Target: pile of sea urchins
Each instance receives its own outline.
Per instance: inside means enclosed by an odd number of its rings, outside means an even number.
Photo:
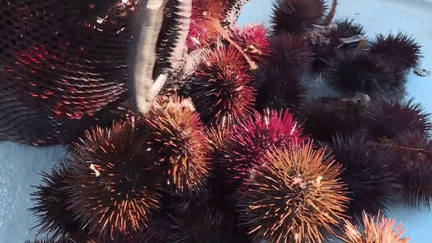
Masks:
[[[262,243],[318,243],[335,236],[346,243],[407,243],[409,238],[402,238],[401,225],[394,229],[395,222],[381,216],[392,203],[401,200],[412,206],[429,206],[432,198],[432,147],[429,116],[417,102],[405,99],[406,73],[418,64],[420,46],[410,37],[402,32],[373,38],[366,37],[363,28],[349,19],[332,20],[336,9],[336,0],[328,5],[322,0],[275,0],[270,29],[261,24],[251,24],[240,28],[225,24],[226,15],[247,1],[209,0],[193,0],[190,28],[186,42],[189,58],[195,63],[190,74],[172,75],[171,86],[157,98],[149,112],[143,115],[130,110],[106,128],[99,127],[91,128],[81,138],[70,145],[69,155],[49,172],[43,173],[43,182],[33,195],[35,205],[31,210],[38,218],[39,232],[48,233],[48,239],[34,242],[202,243]]]

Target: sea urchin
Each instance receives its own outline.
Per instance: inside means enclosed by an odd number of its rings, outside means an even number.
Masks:
[[[332,160],[327,160],[324,149],[313,151],[311,142],[305,146],[292,149],[285,149],[275,150],[267,154],[263,159],[263,165],[254,167],[250,178],[246,180],[240,191],[240,216],[245,225],[249,227],[249,234],[253,236],[253,242],[260,242],[264,238],[270,243],[278,243],[323,242],[323,231],[332,232],[332,226],[344,217],[345,205],[348,200],[343,183],[339,181],[340,166],[334,164]]]
[[[203,125],[190,99],[182,99],[177,96],[169,97],[161,97],[146,115],[144,121],[151,134],[151,139],[149,142],[154,150],[158,152],[158,161],[164,169],[165,179],[164,185],[167,186],[169,191],[173,193],[180,193],[199,190],[203,186],[208,174],[209,167],[207,139]]]
[[[400,223],[395,227],[395,219],[388,219],[383,216],[378,215],[376,218],[368,215],[365,212],[363,215],[363,228],[360,232],[353,224],[348,221],[345,221],[345,235],[341,237],[337,237],[345,243],[408,243],[409,239],[408,237],[402,238],[402,235],[405,230]]]
[[[158,153],[148,145],[148,132],[136,124],[136,119],[132,117],[122,122],[115,122],[110,129],[97,128],[87,132],[85,138],[74,146],[72,152],[71,165],[73,169],[65,179],[67,185],[67,192],[71,194],[68,202],[70,205],[69,209],[74,213],[83,226],[89,226],[91,233],[97,234],[106,239],[114,239],[123,234],[133,234],[141,228],[145,228],[150,214],[154,211],[159,209],[159,191],[164,177],[160,166],[156,162]]]
[[[248,70],[244,63],[243,58],[234,48],[218,48],[204,57],[197,71],[192,78],[191,93],[192,100],[204,123],[208,124],[212,123],[217,124],[231,123],[241,118],[252,111],[252,106],[255,100],[254,91],[252,84],[252,77],[248,74]]]

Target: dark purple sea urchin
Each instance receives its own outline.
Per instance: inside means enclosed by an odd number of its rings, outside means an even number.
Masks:
[[[366,130],[366,134],[372,139],[376,141],[377,140],[385,137],[390,139],[394,137],[399,133],[402,133],[408,131],[413,132],[417,131],[422,134],[427,134],[431,128],[430,118],[430,114],[424,112],[423,107],[418,103],[414,103],[413,98],[407,102],[395,102],[379,101],[363,114],[362,122]]]
[[[100,236],[101,238],[114,240],[121,235],[134,234],[141,228],[145,228],[150,214],[159,209],[159,193],[163,180],[163,172],[160,165],[156,163],[158,154],[156,150],[148,145],[149,133],[137,124],[136,118],[132,117],[125,121],[114,123],[111,129],[97,128],[87,132],[85,137],[73,147],[71,157],[71,165],[73,169],[65,179],[67,192],[71,195],[68,201],[69,207],[81,224],[81,227],[89,227],[90,232]]]
[[[340,164],[342,168],[340,175],[341,179],[345,182],[350,192],[348,195],[351,200],[349,204],[348,213],[355,220],[360,220],[363,211],[370,214],[375,214],[386,209],[393,202],[393,195],[397,188],[396,177],[391,167],[390,161],[392,157],[390,153],[384,153],[372,145],[367,144],[367,140],[358,134],[357,136],[336,136],[333,141],[328,147],[336,162]]]
[[[380,94],[391,91],[403,90],[405,80],[399,73],[395,73],[393,68],[387,65],[381,60],[367,53],[349,49],[335,52],[334,56],[326,61],[328,67],[325,69],[324,74],[327,79],[330,86],[344,93],[349,94],[360,92],[365,93],[369,95],[374,94]]]
[[[277,0],[273,6],[272,25],[273,31],[275,34],[282,33],[287,33],[302,34],[313,24],[318,23],[323,15],[324,9],[323,4],[321,0]]]
[[[312,102],[299,109],[299,114],[304,120],[303,127],[306,133],[311,135],[316,140],[323,142],[330,142],[335,134],[346,135],[351,135],[357,132],[360,132],[361,126],[361,111],[359,107],[344,101],[336,99],[320,99]]]
[[[267,64],[259,68],[255,76],[255,86],[257,94],[255,108],[259,111],[267,109],[296,109],[304,100],[307,90],[300,82],[301,76],[297,70],[290,70],[283,66]]]
[[[378,145],[383,150],[395,155],[391,159],[392,171],[394,171],[397,181],[400,186],[399,192],[402,199],[408,206],[419,207],[423,205],[429,208],[432,201],[432,143],[429,138],[429,137],[417,131],[413,132],[407,131],[408,132],[401,133],[390,139],[382,139]]]
[[[326,28],[322,28],[317,27],[311,31],[307,33],[305,37],[312,48],[314,55],[315,59],[312,65],[312,70],[314,71],[321,72],[327,65],[325,61],[333,56],[337,50],[344,49],[355,49],[359,43],[357,42],[349,44],[344,44],[341,42],[341,38],[350,38],[357,35],[364,36],[365,34],[362,26],[357,24],[353,23],[353,20],[346,19],[339,19],[335,21],[335,27],[329,26]]]
[[[168,212],[167,215],[169,216],[166,220],[170,222],[170,226],[166,228],[167,232],[166,243],[248,243],[247,237],[246,233],[239,230],[237,219],[233,214],[222,211],[209,204],[198,203],[195,201],[186,201],[174,206],[177,208],[172,212]]]
[[[371,40],[369,51],[370,54],[377,56],[386,62],[390,65],[394,65],[394,68],[398,70],[402,70],[414,67],[418,64],[419,59],[421,56],[420,46],[415,42],[414,38],[408,36],[402,32],[398,32],[396,35],[390,34],[386,37],[381,34],[377,35],[375,39]]]
[[[82,230],[78,221],[74,219],[74,216],[72,212],[68,207],[69,206],[68,201],[70,198],[70,194],[64,189],[68,186],[65,182],[65,177],[67,173],[70,173],[71,167],[66,163],[61,162],[56,166],[55,166],[48,172],[42,173],[42,179],[43,185],[38,186],[36,187],[37,191],[31,195],[34,202],[35,200],[35,206],[30,209],[31,212],[37,216],[37,224],[35,227],[39,228],[38,233],[47,233],[52,236],[53,239],[66,237]]]
[[[345,217],[344,213],[347,200],[344,184],[339,180],[340,166],[327,159],[323,148],[314,152],[311,142],[303,147],[283,148],[268,153],[263,158],[262,166],[254,166],[250,177],[245,182],[240,191],[239,202],[240,217],[245,225],[249,228],[249,233],[252,237],[252,242],[256,243],[265,241],[271,243],[298,243],[305,242],[310,243],[323,241],[323,232],[332,231],[332,227]]]
[[[306,89],[300,83],[301,76],[310,66],[313,60],[313,56],[311,48],[307,45],[307,41],[301,36],[297,36],[286,33],[276,36],[270,37],[270,46],[271,50],[270,57],[263,59],[263,63],[257,71],[255,77],[256,82],[255,85],[257,91],[256,108],[259,111],[269,108],[271,109],[292,108],[297,107],[301,102],[304,97]]]
[[[308,44],[307,40],[303,36],[290,34],[291,33],[285,33],[279,35],[270,37],[271,58],[265,62],[269,65],[277,65],[282,66],[287,69],[293,70],[304,71],[308,70],[310,66],[314,59],[311,47]]]

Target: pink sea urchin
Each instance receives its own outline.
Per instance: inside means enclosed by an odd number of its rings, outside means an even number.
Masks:
[[[241,178],[248,177],[249,171],[253,165],[259,165],[262,158],[271,145],[277,148],[287,147],[293,144],[298,144],[303,142],[305,138],[301,136],[301,130],[294,119],[292,114],[287,111],[275,111],[265,110],[263,115],[257,112],[247,118],[235,126],[229,136],[228,141],[228,149],[225,151],[226,155],[221,158],[221,163],[236,176],[236,174],[240,174]]]

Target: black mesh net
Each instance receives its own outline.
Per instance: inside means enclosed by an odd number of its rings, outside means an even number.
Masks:
[[[129,52],[132,35],[131,20],[140,0],[36,0],[0,0],[0,138],[36,145],[47,145],[70,141],[80,136],[85,129],[97,124],[104,127],[122,115],[123,103],[126,99],[126,81],[131,75]]]

